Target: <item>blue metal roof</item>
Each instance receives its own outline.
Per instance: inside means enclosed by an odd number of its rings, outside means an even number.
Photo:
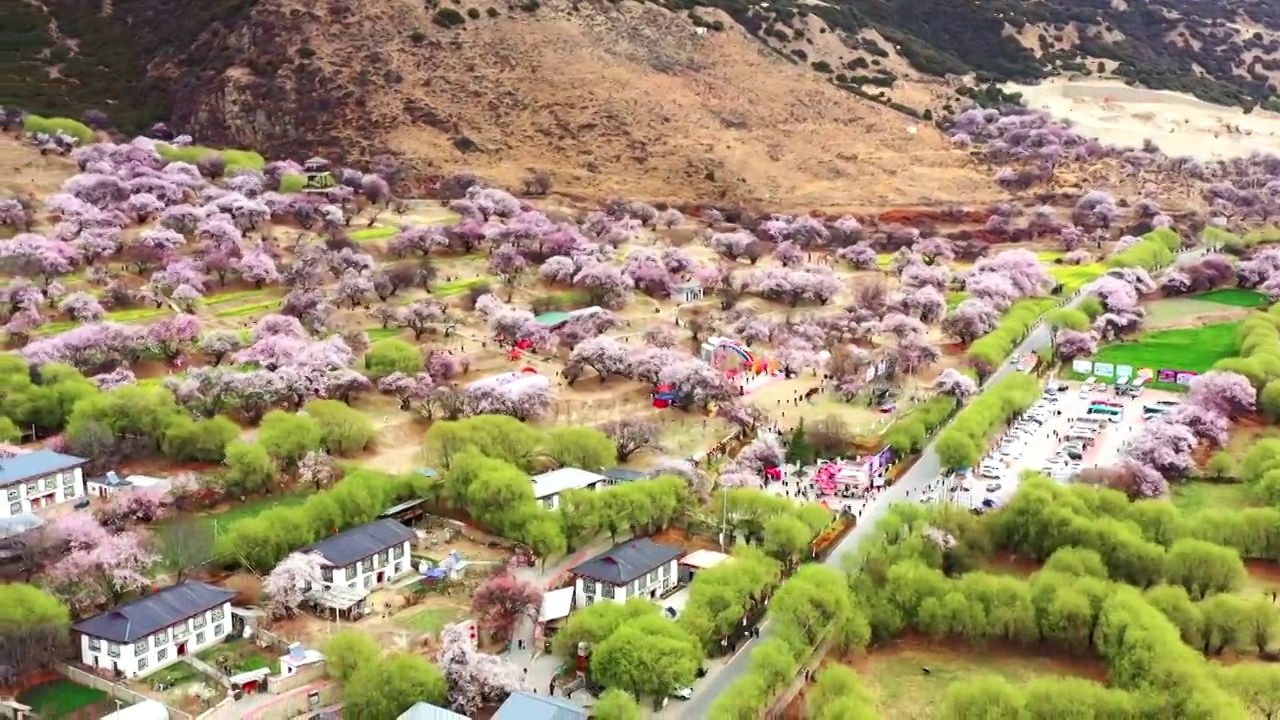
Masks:
[[[86,459],[43,449],[33,452],[6,458],[0,458],[0,486],[10,485],[31,479],[37,479],[53,473],[73,468],[86,463]]]
[[[518,691],[509,696],[493,716],[493,720],[586,720],[589,714],[584,708],[572,702],[555,697],[534,694]]]

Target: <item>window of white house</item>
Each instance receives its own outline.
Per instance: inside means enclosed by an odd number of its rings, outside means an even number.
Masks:
[[[11,501],[20,499],[20,492],[19,487],[15,486],[10,488],[7,492],[7,499]]]
[[[587,595],[585,598],[585,604],[589,606],[593,604],[594,602],[594,596],[592,595]]]
[[[596,581],[588,578],[583,578],[583,586],[584,594],[591,596],[597,594]]]
[[[207,623],[207,620],[204,614],[200,614],[194,618],[194,628],[199,629],[205,627]]]
[[[362,561],[361,566],[364,572],[371,572],[373,569],[373,558],[371,557]]]
[[[75,497],[77,489],[73,484],[71,485],[64,486],[63,491],[66,498]]]
[[[372,575],[366,575],[363,581],[363,585],[366,589],[372,587],[374,579]]]
[[[403,546],[401,544],[400,546],[396,546],[391,549],[391,557],[394,559],[398,559],[403,556],[404,550]]]
[[[137,670],[141,671],[147,668],[149,663],[147,657],[140,657],[137,662]]]
[[[669,564],[663,564],[660,568],[660,574],[663,579],[669,578]]]
[[[204,644],[206,635],[204,631],[201,631],[196,634],[196,645]]]
[[[168,643],[168,631],[166,630],[155,634],[152,638],[154,647],[159,648]]]
[[[156,655],[157,659],[157,662],[162,662],[167,658],[168,648],[162,648],[157,651]]]
[[[44,480],[44,485],[46,490],[56,490],[57,486],[57,481],[55,477],[49,477]]]
[[[614,599],[616,590],[615,586],[609,583],[600,583],[601,597],[608,599]]]
[[[659,573],[656,569],[648,574],[648,584],[654,584],[658,583],[659,579]]]
[[[135,657],[141,657],[146,655],[148,651],[148,642],[146,638],[134,644],[134,653]]]
[[[119,658],[121,655],[121,649],[119,644],[113,642],[109,642],[108,645],[107,653],[110,657],[115,658]]]
[[[223,606],[218,606],[212,610],[211,615],[211,620],[216,622],[224,619],[225,615],[225,611]]]
[[[74,472],[62,473],[61,481],[64,486],[70,486],[75,484],[75,477]]]
[[[17,515],[22,513],[22,505],[20,501],[18,502],[14,502],[10,504],[10,515]]]
[[[333,580],[333,567],[323,567],[322,570],[322,581],[331,583]]]
[[[38,483],[28,483],[26,487],[28,497],[38,494],[39,490],[38,487]]]
[[[218,637],[224,634],[223,631],[223,625],[218,623],[213,629],[214,637]]]
[[[385,566],[388,561],[388,551],[385,550],[378,553],[378,560],[380,565]]]
[[[96,653],[101,651],[101,642],[99,639],[90,637],[88,640],[88,648],[91,653]]]
[[[175,641],[185,637],[190,633],[187,625],[185,622],[174,627],[172,633]]]
[[[345,572],[346,580],[353,580],[357,577],[358,571],[357,567],[354,565],[352,565],[347,567]]]

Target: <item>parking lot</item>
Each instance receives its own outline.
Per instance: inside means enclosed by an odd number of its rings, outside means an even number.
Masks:
[[[1154,410],[1171,407],[1180,401],[1173,393],[1143,389],[1136,398],[1118,394],[1113,386],[1100,384],[1088,388],[1082,383],[1051,383],[1056,390],[1048,390],[1043,397],[996,440],[990,452],[953,486],[952,501],[978,511],[996,507],[1008,501],[1016,491],[1020,476],[1027,471],[1039,472],[1065,484],[1084,468],[1105,467],[1115,464],[1132,436],[1138,432]]]

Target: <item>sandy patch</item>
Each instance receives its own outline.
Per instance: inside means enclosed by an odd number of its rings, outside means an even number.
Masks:
[[[1080,132],[1110,144],[1139,148],[1145,140],[1152,140],[1167,154],[1208,160],[1246,155],[1259,150],[1280,153],[1280,114],[1259,110],[1247,115],[1240,109],[1209,104],[1182,93],[1133,88],[1116,81],[1071,81],[1055,79],[1036,85],[1006,85],[1004,89],[1022,93],[1028,106],[1045,110],[1055,117],[1067,120]]]

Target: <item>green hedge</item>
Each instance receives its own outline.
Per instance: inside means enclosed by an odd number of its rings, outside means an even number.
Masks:
[[[84,124],[76,120],[58,117],[48,118],[35,115],[28,115],[25,120],[24,131],[30,133],[46,133],[52,135],[61,131],[78,139],[81,144],[88,144],[93,142],[95,138],[94,131]]]
[[[968,349],[967,356],[971,363],[988,374],[1003,363],[1043,315],[1058,304],[1059,300],[1048,298],[1029,298],[1014,303],[992,332],[974,341]]]
[[[1040,395],[1041,387],[1037,376],[1025,373],[1015,373],[992,384],[987,390],[959,412],[954,421],[938,436],[937,451],[943,467],[950,468],[973,467],[983,455],[993,431],[1033,404]]]
[[[956,400],[953,396],[939,394],[914,408],[888,426],[882,436],[883,443],[892,448],[899,456],[916,453],[923,448],[929,436],[950,418],[956,407]]]
[[[222,157],[226,164],[227,172],[243,169],[262,170],[266,164],[263,156],[255,152],[251,151],[228,149],[222,150],[200,146],[175,147],[170,145],[160,144],[156,148],[163,159],[173,162],[185,162],[194,164],[203,158],[210,155],[217,155]]]
[[[1173,262],[1177,251],[1181,245],[1180,239],[1175,232],[1167,228],[1159,228],[1143,236],[1137,243],[1123,251],[1115,254],[1106,260],[1106,265],[1112,268],[1127,267],[1137,267],[1150,271],[1165,267]]]

